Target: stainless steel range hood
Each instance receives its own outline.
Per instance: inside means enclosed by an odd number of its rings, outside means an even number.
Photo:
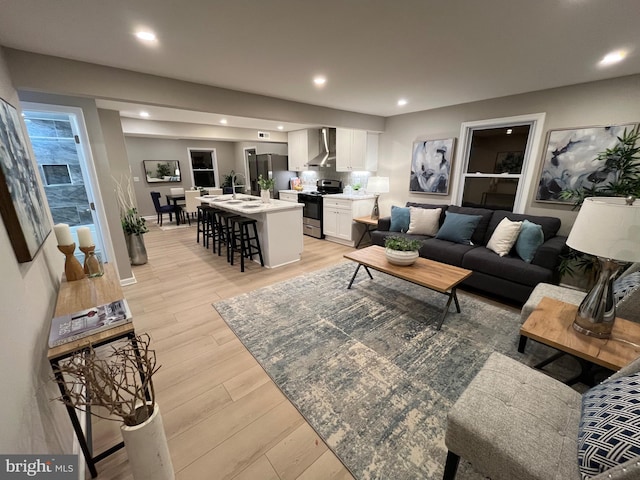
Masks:
[[[331,167],[335,165],[336,153],[336,128],[323,127],[320,132],[320,138],[319,155],[310,160],[308,165],[311,167]]]

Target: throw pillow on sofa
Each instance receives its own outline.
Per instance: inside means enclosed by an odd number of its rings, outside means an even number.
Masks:
[[[410,209],[406,207],[391,206],[391,221],[389,231],[394,232],[405,232],[409,229],[410,217]]]
[[[578,464],[582,479],[586,480],[627,461],[640,457],[640,408],[638,401],[640,394],[640,372],[631,375],[608,380],[592,388],[583,395],[578,438]]]
[[[518,222],[512,221],[505,217],[501,221],[496,228],[486,246],[489,249],[493,251],[502,257],[508,254],[516,242],[522,226],[522,222]]]
[[[441,208],[433,209],[429,209],[410,207],[410,220],[409,227],[407,231],[408,234],[416,234],[434,236],[437,234],[439,227],[439,220],[442,209]]]
[[[527,263],[531,263],[537,250],[544,242],[544,234],[542,226],[529,221],[525,219],[516,242],[515,246],[517,254]]]
[[[466,245],[471,245],[471,238],[482,217],[481,215],[470,215],[454,213],[447,211],[443,225],[438,231],[435,238],[454,242]]]

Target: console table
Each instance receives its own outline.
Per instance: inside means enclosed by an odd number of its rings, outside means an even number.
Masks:
[[[68,282],[63,277],[58,295],[54,317],[70,314],[115,301],[124,298],[118,277],[111,264],[105,264],[104,273],[102,277],[89,278]],[[129,340],[137,352],[137,343],[133,323],[130,322],[48,349],[48,359],[53,369],[62,397],[68,399],[68,394],[64,386],[60,381],[62,376],[58,368],[60,362],[68,358],[77,352],[87,350],[90,346],[94,348],[119,340],[125,339]],[[92,478],[97,477],[97,470],[95,464],[124,446],[123,441],[96,456],[93,456],[90,411],[86,419],[86,436],[83,431],[75,409],[71,406],[65,404]]]

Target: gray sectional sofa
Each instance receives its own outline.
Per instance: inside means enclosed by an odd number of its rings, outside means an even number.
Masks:
[[[542,282],[556,284],[559,280],[556,269],[560,261],[560,255],[567,251],[566,237],[557,235],[561,222],[558,218],[552,217],[517,214],[506,211],[448,205],[438,205],[407,202],[406,207],[433,208],[441,208],[440,225],[444,223],[445,211],[467,215],[478,215],[482,217],[474,231],[471,239],[472,245],[461,244],[428,236],[389,231],[391,224],[391,217],[379,218],[377,230],[371,232],[373,244],[383,246],[386,236],[401,236],[423,240],[423,245],[419,252],[422,257],[472,270],[473,274],[461,284],[520,303],[525,302],[537,284]],[[541,226],[544,234],[544,242],[537,250],[531,263],[524,262],[514,251],[502,257],[485,247],[499,223],[506,217],[512,221],[527,220]]]

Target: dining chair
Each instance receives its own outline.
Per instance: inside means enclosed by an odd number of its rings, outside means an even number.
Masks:
[[[163,216],[166,212],[168,214],[171,222],[173,213],[179,214],[176,208],[181,208],[173,205],[160,205],[160,198],[161,194],[157,191],[153,191],[149,193],[151,195],[155,210],[157,214],[157,221],[162,227],[163,221]]]
[[[195,198],[201,195],[198,190],[188,190],[184,192],[185,196],[185,207],[183,207],[183,212],[187,218],[190,226],[190,221],[192,216],[198,212],[198,206],[202,203]]]

